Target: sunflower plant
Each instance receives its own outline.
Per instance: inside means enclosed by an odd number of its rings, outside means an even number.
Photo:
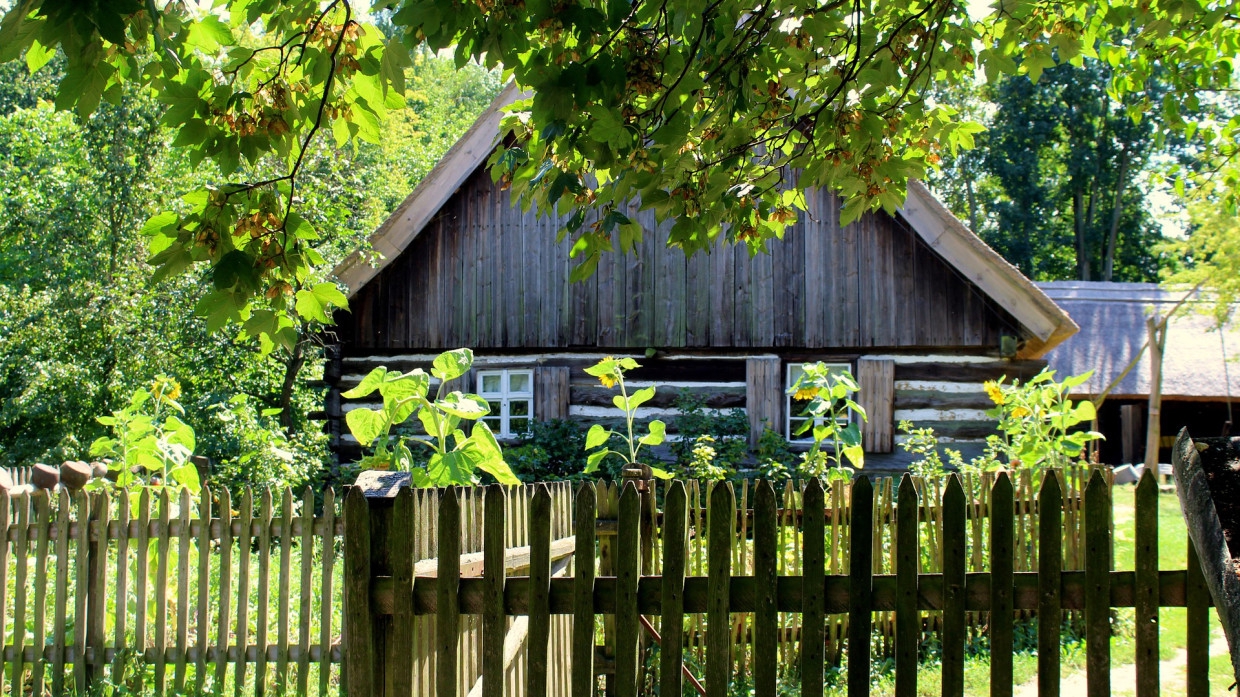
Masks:
[[[852,398],[859,390],[859,386],[850,373],[831,370],[826,364],[820,362],[803,365],[803,371],[789,391],[795,400],[810,400],[802,412],[805,418],[793,435],[811,434],[814,442],[809,451],[803,453],[798,468],[802,475],[829,480],[851,478],[855,468],[864,467],[864,455],[861,432],[856,419],[867,420],[865,410]],[[829,450],[823,446],[829,442]],[[844,466],[846,461],[853,467]]]
[[[191,460],[196,444],[194,429],[183,421],[184,409],[177,400],[182,392],[177,380],[160,374],[149,387],[135,390],[126,406],[110,415],[97,417],[97,422],[110,428],[111,434],[95,439],[90,448],[91,457],[109,458],[110,476],[118,488],[133,491],[157,482],[162,485],[184,487],[196,494],[201,488],[197,468]]]
[[[1008,384],[1005,378],[984,383],[984,389],[996,407],[986,411],[987,415],[998,420],[998,434],[988,438],[987,454],[994,459],[1002,459],[1011,467],[1043,468],[1064,466],[1084,458],[1087,444],[1104,437],[1096,431],[1081,428],[1081,424],[1090,424],[1096,417],[1095,405],[1089,400],[1075,401],[1067,398],[1072,389],[1086,382],[1092,376],[1092,371],[1056,382],[1054,370],[1045,369],[1036,376],[1023,384],[1017,379]]]
[[[631,396],[628,392],[624,380],[624,372],[641,367],[631,357],[617,358],[609,356],[584,371],[600,380],[601,385],[608,389],[619,388],[619,394],[613,396],[613,404],[625,414],[626,432],[619,434],[599,424],[593,425],[587,433],[585,447],[589,452],[585,474],[591,474],[597,471],[603,459],[610,455],[621,458],[625,464],[637,464],[641,446],[658,446],[666,440],[666,423],[657,419],[649,421],[646,435],[636,436],[634,425],[637,409],[655,396],[656,388],[651,386],[636,390]],[[627,453],[611,449],[605,446],[613,436],[618,436],[625,444]],[[671,474],[662,469],[651,467],[654,476],[664,479],[671,479]]]

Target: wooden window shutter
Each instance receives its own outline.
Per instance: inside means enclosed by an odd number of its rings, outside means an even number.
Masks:
[[[862,425],[862,439],[864,451],[874,453],[891,453],[894,445],[894,360],[863,358],[858,359],[857,368],[857,380],[860,388],[857,401],[864,409],[868,418]]]
[[[747,386],[746,405],[750,428],[750,446],[755,447],[766,427],[781,433],[784,428],[782,412],[784,404],[784,377],[780,358],[773,356],[748,358],[746,366],[746,380]]]
[[[545,421],[553,419],[567,419],[569,415],[569,368],[560,366],[537,366],[534,372],[534,382],[535,418],[540,421]]]

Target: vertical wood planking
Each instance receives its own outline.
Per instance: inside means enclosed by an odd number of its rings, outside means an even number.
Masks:
[[[439,557],[436,584],[437,602],[436,693],[437,697],[456,697],[459,629],[460,621],[458,591],[460,575],[461,533],[461,517],[460,496],[462,490],[457,487],[447,487],[441,496],[438,513]]]
[[[1038,611],[1038,697],[1060,697],[1060,636],[1062,617],[1061,604],[1061,574],[1063,561],[1062,544],[1062,525],[1063,497],[1059,479],[1055,471],[1046,471],[1038,498],[1039,520],[1038,538],[1039,542],[1038,577],[1039,594]]]
[[[802,574],[801,683],[801,692],[804,697],[821,697],[824,689],[824,643],[823,630],[825,617],[824,613],[825,565],[825,495],[821,484],[817,478],[811,478],[805,488],[803,498],[803,517],[802,556],[804,569]]]
[[[661,590],[662,598],[660,668],[660,694],[682,695],[682,673],[684,646],[684,581],[686,570],[687,522],[686,514],[687,494],[683,481],[673,481],[665,494],[662,535],[663,548]]]
[[[351,487],[344,500],[343,513],[345,529],[344,552],[344,565],[342,574],[344,627],[343,634],[344,663],[347,668],[347,679],[342,681],[346,693],[356,696],[375,694],[374,655],[370,602],[371,549],[370,516],[367,501],[359,488]]]
[[[321,580],[319,638],[320,653],[319,674],[319,697],[328,694],[331,674],[332,633],[332,595],[335,552],[335,491],[329,487],[323,495],[321,546],[322,569]],[[346,682],[342,674],[341,683]]]
[[[155,636],[154,645],[155,656],[154,675],[154,687],[156,695],[163,695],[165,688],[167,653],[167,606],[169,563],[169,526],[171,510],[171,500],[167,488],[160,492],[156,550],[155,612],[154,625]]]
[[[198,521],[197,552],[196,619],[195,623],[196,633],[197,654],[195,662],[194,693],[201,694],[204,689],[207,660],[207,651],[210,639],[209,612],[211,569],[211,524],[212,520],[211,507],[211,490],[205,485],[201,488],[198,509]],[[128,535],[122,535],[118,545],[118,554],[122,559],[118,566],[118,571],[124,564],[121,544]],[[121,501],[122,511],[124,510],[124,497]],[[123,596],[118,588],[118,599]]]
[[[414,693],[414,632],[415,620],[413,602],[415,535],[418,531],[415,524],[415,500],[413,488],[405,486],[400,488],[395,498],[391,515],[389,537],[389,560],[394,591],[393,602],[393,613],[389,623],[391,657],[387,668],[391,681],[384,693],[393,697],[411,697]]]
[[[498,484],[486,487],[484,506],[484,530],[483,541],[484,567],[483,574],[486,591],[483,619],[482,673],[482,697],[503,697],[504,677],[504,643],[507,626],[503,603],[503,590],[505,581],[504,552],[506,493],[503,486]]]
[[[1197,551],[1190,537],[1187,543],[1186,606],[1186,626],[1187,630],[1186,645],[1186,697],[1207,697],[1209,693],[1209,651],[1211,622],[1209,610],[1211,601]]]
[[[529,591],[528,605],[529,609],[527,651],[527,675],[526,690],[528,695],[547,695],[548,677],[548,644],[551,633],[550,598],[550,578],[551,570],[550,553],[552,514],[551,494],[546,484],[537,484],[530,506],[528,542],[530,547]]]
[[[174,690],[178,693],[185,693],[186,669],[186,659],[188,643],[189,605],[189,565],[191,554],[191,537],[190,532],[192,500],[188,489],[181,488],[179,509],[180,525],[178,537],[177,603],[176,648],[174,679]]]
[[[587,482],[580,485],[575,498],[575,572],[573,601],[572,674],[572,694],[581,696],[594,694],[595,678],[593,664],[595,641],[595,629],[593,595],[595,571],[594,562],[595,554],[596,490],[593,484]]]
[[[87,588],[89,581],[89,533],[90,505],[88,496],[85,492],[79,491],[73,495],[76,505],[78,526],[74,552],[76,590],[75,594],[73,664],[74,684],[78,694],[84,694],[87,688],[86,662],[85,658],[86,642],[86,629],[88,622],[87,594],[81,590]],[[0,585],[6,581],[0,573]],[[7,540],[2,546],[7,547]]]
[[[1110,551],[1109,528],[1111,502],[1107,484],[1100,470],[1094,470],[1085,491],[1085,533],[1086,537],[1085,578],[1086,666],[1088,697],[1103,697],[1110,694]]]
[[[966,520],[965,497],[959,476],[953,472],[944,491],[942,507],[944,548],[943,555],[943,588],[944,600],[942,642],[942,694],[947,697],[964,697],[964,658],[966,634],[965,615],[965,587],[967,560],[965,547],[966,535]]]
[[[615,542],[616,562],[615,676],[617,697],[636,697],[638,687],[638,647],[639,625],[637,611],[637,589],[640,572],[639,565],[640,543],[639,533],[640,517],[640,497],[633,482],[628,480],[624,485],[619,498],[618,523]]]
[[[300,578],[300,599],[298,617],[298,632],[299,654],[297,664],[297,693],[299,697],[305,697],[309,690],[309,676],[312,616],[312,605],[314,526],[314,491],[308,485],[304,491],[300,509],[301,533],[299,544]],[[324,597],[321,602],[329,602]]]
[[[1136,697],[1156,697],[1159,693],[1159,603],[1158,488],[1154,473],[1146,469],[1136,487],[1134,515],[1136,526],[1135,549],[1135,585]]]
[[[257,603],[255,607],[256,641],[255,681],[254,696],[261,697],[266,693],[268,670],[268,643],[270,592],[270,565],[271,531],[273,516],[273,495],[270,487],[264,487],[261,499],[259,516],[257,521],[258,537],[258,560]]]
[[[757,603],[753,625],[753,672],[755,697],[775,697],[777,687],[778,645],[776,599],[778,571],[776,561],[778,551],[783,548],[777,545],[776,524],[776,501],[774,489],[769,481],[763,480],[755,483],[753,540],[754,552],[754,574],[757,587]],[[669,691],[665,685],[663,694],[680,694],[679,691]],[[664,627],[668,627],[668,620],[665,615]],[[680,624],[679,618],[673,618],[676,624]]]
[[[709,496],[708,523],[709,548],[708,553],[708,577],[706,683],[707,697],[725,697],[729,694],[731,669],[732,665],[729,608],[730,600],[731,560],[736,515],[734,493],[730,483],[722,482],[715,485]]]
[[[922,628],[918,606],[919,541],[918,532],[919,503],[916,488],[910,475],[904,474],[899,486],[896,510],[897,520],[896,545],[895,676],[895,693],[897,697],[912,697],[916,695],[919,645]]]
[[[54,695],[64,694],[64,668],[66,648],[66,615],[69,555],[70,498],[62,489],[57,496],[57,523],[55,592],[54,605],[52,673],[51,689]],[[2,581],[7,562],[7,545],[2,541],[7,539],[8,517],[8,497],[0,497],[0,530],[5,534],[0,539],[0,618],[3,618],[3,602],[6,585]]]
[[[236,605],[236,621],[234,633],[238,654],[238,658],[234,668],[234,695],[240,697],[244,689],[246,672],[246,656],[248,649],[250,577],[250,563],[253,529],[253,492],[248,486],[244,491],[239,511],[240,534],[237,539],[237,556],[238,578]],[[364,572],[369,576],[369,568]],[[359,613],[366,612],[359,609]]]
[[[20,695],[22,691],[24,668],[23,651],[26,634],[26,624],[25,620],[27,585],[27,576],[29,565],[28,533],[31,504],[29,493],[22,493],[12,499],[16,505],[18,523],[15,538],[13,542],[14,572],[13,643],[14,655],[9,672],[10,695]],[[0,648],[3,648],[4,640],[3,624],[0,624]],[[0,495],[8,498],[6,492]],[[7,545],[7,536],[3,542]]]
[[[221,532],[219,540],[220,560],[219,588],[215,666],[213,687],[216,694],[222,695],[224,691],[227,661],[229,634],[228,628],[231,618],[231,609],[230,605],[233,575],[232,560],[232,513],[230,491],[225,487],[219,487],[219,520]]]
[[[1013,583],[1014,533],[1013,525],[1014,503],[1012,482],[1007,472],[999,472],[992,487],[989,505],[990,530],[989,543],[989,552],[991,568],[991,603],[989,623],[991,652],[990,679],[990,693],[992,697],[1010,697],[1013,693],[1013,665],[1014,587]]]
[[[36,517],[38,528],[36,546],[34,634],[33,638],[35,650],[34,662],[32,666],[32,696],[41,697],[44,693],[46,633],[47,578],[47,570],[50,524],[50,491],[36,491],[35,496]],[[126,610],[124,604],[118,604],[117,619],[123,619]],[[118,583],[118,588],[122,588],[124,584]],[[123,502],[124,497],[120,496],[119,501]],[[125,511],[122,502],[122,512]]]
[[[851,505],[850,535],[848,644],[849,648],[848,697],[867,697],[870,693],[870,646],[872,621],[872,566],[873,488],[867,477],[859,477],[853,481],[850,501]],[[867,647],[861,651],[855,651],[856,647]]]

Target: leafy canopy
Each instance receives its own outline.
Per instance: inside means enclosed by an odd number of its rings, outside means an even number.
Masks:
[[[1143,98],[1130,105],[1132,117],[1159,108],[1167,125],[1196,130],[1207,151],[1234,152],[1239,121],[1216,121],[1205,131],[1181,118],[1181,105],[1193,109],[1202,95],[1231,86],[1239,15],[1231,3],[1187,0],[1004,2],[984,17],[972,17],[964,0],[889,2],[772,0],[759,4],[734,0],[385,0],[377,4],[395,35],[381,34],[353,0],[230,0],[206,9],[194,4],[110,0],[88,3],[18,0],[0,24],[0,62],[23,58],[35,71],[60,48],[68,59],[56,106],[87,114],[130,82],[151,88],[167,108],[164,120],[194,159],[214,161],[224,177],[217,185],[189,194],[179,209],[156,216],[148,226],[161,279],[201,262],[212,266],[215,287],[200,309],[216,323],[248,319],[255,300],[282,314],[334,305],[340,298],[298,295],[312,268],[323,263],[308,243],[319,234],[296,209],[303,156],[319,131],[329,131],[340,145],[355,139],[377,141],[386,111],[401,107],[411,46],[453,51],[461,66],[472,58],[503,67],[534,96],[518,103],[504,124],[513,137],[493,159],[493,172],[532,205],[572,215],[561,234],[573,235],[578,277],[590,272],[604,250],[631,248],[643,233],[619,204],[637,196],[662,219],[674,220],[670,243],[697,252],[723,237],[760,249],[797,218],[806,186],[827,186],[843,195],[842,219],[852,221],[868,208],[902,204],[906,181],[924,175],[942,151],[971,146],[977,127],[925,98],[930,86],[1021,73],[1035,79],[1057,62],[1096,57],[1116,68],[1109,88],[1116,97],[1140,92],[1157,70],[1170,86],[1159,105]],[[263,319],[246,328],[281,344],[285,320]]]

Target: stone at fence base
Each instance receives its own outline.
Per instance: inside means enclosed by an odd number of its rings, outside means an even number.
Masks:
[[[31,474],[30,483],[37,488],[44,489],[54,489],[60,481],[60,473],[58,469],[46,464],[38,463],[31,468]]]
[[[8,470],[4,469],[0,469],[0,493],[9,493],[14,487],[14,482]]]
[[[87,484],[91,478],[93,471],[90,465],[82,461],[66,461],[61,465],[59,473],[61,482],[71,491],[75,491],[79,490]]]
[[[92,474],[93,478],[102,478],[107,476],[109,471],[107,465],[101,462],[91,463]]]

